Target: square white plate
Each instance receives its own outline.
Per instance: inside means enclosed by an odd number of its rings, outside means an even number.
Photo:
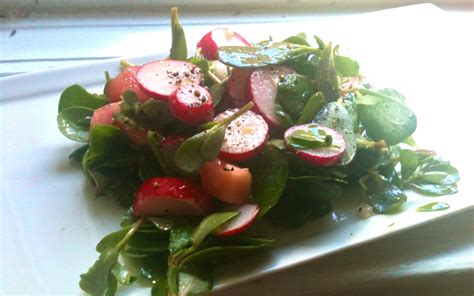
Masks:
[[[471,208],[473,203],[467,182],[473,179],[467,135],[471,126],[464,123],[474,106],[463,87],[469,85],[470,67],[464,67],[464,54],[469,53],[469,48],[459,47],[453,55],[451,46],[461,38],[447,28],[445,14],[438,10],[431,8],[391,10],[334,20],[330,18],[314,21],[307,17],[303,20],[279,23],[240,24],[233,28],[252,41],[258,41],[272,35],[275,41],[302,31],[342,44],[342,50],[350,49],[349,55],[360,61],[362,71],[377,85],[397,88],[406,94],[409,106],[417,113],[419,125],[415,137],[419,146],[434,149],[451,161],[461,172],[460,192],[452,196],[432,198],[411,194],[403,212],[391,215],[378,215],[366,220],[358,219],[356,209],[361,201],[355,198],[333,200],[333,213],[295,230],[270,229],[266,235],[277,239],[276,245],[263,256],[249,258],[237,269],[220,268],[216,275],[216,288],[236,283],[364,243]],[[78,166],[68,161],[67,157],[79,145],[64,138],[56,128],[57,103],[62,90],[71,84],[79,83],[91,91],[100,92],[104,82],[103,71],[108,70],[115,74],[119,69],[117,59],[85,65],[5,78],[0,80],[0,134],[1,242],[0,247],[2,271],[0,275],[1,293],[33,293],[38,294],[79,293],[78,278],[96,259],[95,244],[106,234],[117,229],[123,211],[112,200],[95,198],[93,189],[86,182]],[[452,207],[446,211],[426,213],[415,212],[415,208],[432,201],[445,201]],[[202,26],[186,29],[191,45],[210,28]],[[132,62],[139,63],[165,56],[164,50],[161,55],[135,58],[130,58]],[[149,294],[148,290],[138,286],[137,291]]]

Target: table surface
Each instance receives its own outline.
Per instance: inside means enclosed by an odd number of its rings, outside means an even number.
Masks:
[[[416,228],[400,234],[373,242],[299,266],[216,292],[215,295],[357,295],[377,294],[392,295],[474,295],[474,220],[474,210],[469,210],[457,215]],[[114,57],[144,55],[163,51],[165,43],[147,41],[150,35],[158,40],[162,37],[168,40],[168,14],[126,10],[121,7],[121,11],[93,12],[81,10],[76,13],[65,11],[50,13],[43,11],[14,12],[0,17],[0,77],[85,63]],[[260,11],[239,8],[235,5],[229,7],[227,11],[209,12],[204,9],[194,11],[186,6],[181,20],[187,28],[202,28],[224,24],[240,24],[348,17],[351,13],[340,11],[334,14],[294,11]],[[457,36],[453,48],[472,49],[473,12],[452,11],[445,13],[449,16],[448,29]],[[472,57],[468,57],[461,67],[472,66]],[[438,9],[430,5],[419,7],[420,11]]]

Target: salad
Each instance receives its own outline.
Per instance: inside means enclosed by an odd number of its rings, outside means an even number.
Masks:
[[[70,154],[70,159],[81,163],[84,174],[100,195],[112,197],[124,207],[124,215],[119,230],[104,237],[97,245],[98,259],[80,278],[80,288],[91,295],[114,295],[119,285],[131,285],[139,278],[149,283],[152,295],[197,295],[208,293],[212,288],[212,269],[215,264],[260,252],[272,246],[273,238],[252,237],[247,229],[265,219],[270,220],[275,227],[296,228],[331,211],[331,199],[351,190],[358,190],[367,201],[357,210],[361,218],[402,210],[407,198],[405,192],[410,189],[432,197],[457,193],[458,172],[449,162],[430,150],[417,148],[412,135],[417,125],[417,117],[406,104],[403,94],[392,88],[377,88],[367,83],[359,70],[358,61],[339,53],[339,47],[314,36],[314,43],[303,32],[278,41],[270,39],[254,44],[227,28],[216,28],[202,37],[193,56],[188,55],[185,35],[175,7],[171,9],[172,42],[169,57],[136,66],[126,61],[121,62],[122,71],[113,79],[106,71],[104,94],[93,94],[76,84],[64,90],[59,101],[57,122],[59,129],[66,138],[85,144]],[[419,209],[420,211],[441,210],[450,206],[433,204]]]

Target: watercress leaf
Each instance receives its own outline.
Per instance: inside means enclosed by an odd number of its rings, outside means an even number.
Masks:
[[[190,296],[205,295],[209,295],[213,285],[212,282],[212,272],[206,268],[200,267],[194,266],[186,266],[186,268],[180,271],[178,275],[178,290],[180,296]]]
[[[383,176],[372,174],[370,174],[360,179],[360,183],[365,191],[367,195],[369,204],[373,206],[374,210],[379,213],[386,213],[393,212],[400,209],[403,204],[407,201],[407,197],[403,191],[399,188],[387,180]]]
[[[305,52],[307,53],[298,54],[293,57],[284,63],[293,69],[299,74],[304,75],[308,77],[313,80],[315,77],[315,73],[320,61],[319,53],[310,52],[312,53]]]
[[[147,233],[141,232],[137,232],[128,242],[125,248],[125,252],[129,248],[142,251],[151,253],[156,252],[164,252],[168,250],[169,240],[169,234],[165,232]]]
[[[323,107],[318,113],[313,121],[315,123],[321,124],[321,125],[332,128],[339,132],[343,137],[346,144],[346,149],[342,158],[339,160],[338,165],[346,165],[350,163],[353,159],[356,153],[357,149],[356,137],[353,128],[354,125],[352,117],[347,110],[343,105],[337,102],[330,102]]]
[[[260,209],[259,213],[259,217],[261,217],[271,208],[276,204],[277,204],[284,191],[289,173],[289,164],[285,152],[278,149],[270,145],[267,145],[257,162],[256,166],[252,172],[253,177],[252,188],[252,195],[255,201],[258,205]]]
[[[225,212],[215,213],[208,216],[202,220],[198,226],[193,232],[191,238],[192,245],[196,247],[199,246],[206,237],[215,229],[239,214],[239,211],[231,211],[229,212]]]
[[[117,282],[123,285],[130,285],[137,280],[137,277],[133,276],[129,269],[127,269],[124,265],[119,262],[117,262],[114,266],[111,271],[112,275],[114,276]]]
[[[170,59],[177,60],[187,60],[187,47],[185,35],[184,31],[180,23],[178,16],[178,9],[174,6],[171,10],[171,21],[172,41],[172,45],[170,51]]]
[[[200,56],[194,56],[190,58],[187,61],[197,66],[201,69],[204,76],[207,76],[210,67],[209,65],[209,61],[206,59]]]
[[[162,176],[163,174],[161,167],[161,166],[157,161],[155,157],[151,155],[146,155],[141,162],[139,168],[138,173],[141,180],[143,181],[150,178],[155,177]]]
[[[295,55],[305,51],[297,47],[291,46],[287,43],[274,43],[270,42],[268,43],[253,47],[243,46],[223,46],[218,49],[219,60],[224,64],[238,68],[248,68],[263,67],[269,65],[274,65],[283,63]]]
[[[320,60],[316,69],[315,80],[315,86],[317,90],[323,93],[328,101],[334,101],[339,98],[339,84],[334,59],[333,49],[331,44],[328,44],[323,50]]]
[[[209,91],[212,97],[214,107],[215,107],[220,103],[227,88],[227,81],[223,81],[225,82],[219,83],[213,84],[213,85],[209,87]]]
[[[80,276],[80,280],[79,285],[83,291],[93,295],[113,295],[116,289],[117,282],[111,272],[112,268],[114,267],[118,260],[119,252],[115,249],[110,249],[100,254],[99,258],[89,270],[85,273]]]
[[[306,130],[296,130],[288,136],[288,141],[289,145],[296,149],[314,149],[324,147],[328,147],[332,142],[332,138],[329,134],[328,136],[323,130],[319,130],[323,133],[319,134],[317,132],[313,132],[310,130],[304,131]]]
[[[152,129],[161,128],[176,123],[177,119],[172,115],[167,102],[157,100],[153,99],[149,99],[136,107],[135,114],[137,121],[143,126]]]
[[[301,112],[299,119],[297,120],[297,124],[299,125],[308,123],[312,121],[316,116],[316,115],[327,102],[322,92],[317,92],[310,97],[304,106]]]
[[[288,128],[293,125],[294,125],[293,119],[291,118],[289,114],[284,111],[282,106],[276,102],[275,105],[275,112],[279,118],[280,118],[282,123],[281,123],[283,128]]]
[[[409,186],[414,189],[420,193],[431,196],[440,196],[454,194],[458,192],[457,185],[453,184],[454,185],[443,185],[428,183],[409,183]]]
[[[191,237],[193,233],[194,228],[198,225],[198,221],[190,217],[176,217],[174,220],[175,225],[173,227],[170,232],[169,241],[169,246],[168,248],[171,255],[175,254],[180,251],[190,246],[191,246]]]
[[[310,46],[306,39],[306,35],[303,33],[305,35],[299,35],[299,34],[291,36],[283,40],[282,42],[295,44],[307,46]]]
[[[100,253],[102,253],[114,248],[115,248],[118,243],[124,238],[131,228],[132,227],[131,225],[125,227],[120,230],[111,233],[106,236],[100,240],[96,247],[96,251]]]
[[[375,90],[375,92],[381,95],[383,95],[401,103],[405,103],[406,100],[404,95],[398,91],[394,89],[390,88],[383,88]]]
[[[69,107],[82,107],[94,110],[107,104],[107,101],[104,96],[100,95],[92,94],[88,92],[82,87],[76,84],[71,86],[70,86],[63,91],[59,100],[58,113]]]
[[[187,173],[193,173],[197,172],[205,161],[205,159],[201,152],[201,148],[204,142],[208,139],[209,133],[208,131],[203,131],[189,138],[182,143],[177,149],[175,153],[175,162],[178,168]]]
[[[418,157],[415,151],[404,149],[405,150],[401,150],[400,155],[401,170],[402,178],[404,179],[408,179],[415,171],[418,166]]]
[[[223,143],[226,131],[226,126],[222,125],[218,127],[209,131],[207,138],[202,144],[200,150],[201,150],[201,154],[204,160],[209,162],[215,160],[219,154]]]
[[[349,57],[336,55],[334,59],[335,66],[338,74],[343,77],[350,77],[357,76],[359,73],[359,66],[358,62],[350,58]]]
[[[323,50],[326,46],[323,40],[319,37],[315,35],[313,35],[313,36],[319,47],[319,49]]]
[[[89,148],[89,144],[86,144],[76,149],[69,155],[69,159],[76,160],[74,161],[82,162],[83,157],[88,149]]]
[[[395,145],[406,139],[415,131],[417,124],[417,119],[415,114],[407,107],[401,103],[390,98],[383,96],[366,95],[356,99],[358,116],[368,135],[370,137],[374,140],[383,140],[389,145]],[[369,97],[373,104],[367,104],[366,102]]]
[[[89,138],[89,123],[94,111],[94,110],[84,107],[74,106],[63,109],[57,116],[57,121],[58,127],[61,133],[66,137],[71,140],[79,142],[87,142]]]
[[[407,138],[403,141],[401,142],[408,145],[412,147],[416,147],[417,146],[415,141],[413,137],[411,136]]]
[[[289,74],[279,81],[277,96],[276,101],[283,109],[283,111],[290,115],[291,118],[295,121],[299,118],[303,110],[306,103],[313,92],[312,85],[308,77],[303,75],[295,74]]]

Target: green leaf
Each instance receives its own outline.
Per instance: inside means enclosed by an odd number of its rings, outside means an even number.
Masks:
[[[408,179],[415,171],[418,166],[418,157],[415,151],[404,149],[405,150],[401,150],[400,155],[401,170],[402,178],[404,179]]]
[[[283,109],[284,112],[290,115],[294,122],[300,117],[306,103],[313,92],[312,84],[307,76],[296,74],[290,74],[281,79],[280,79],[276,101]]]
[[[88,149],[89,148],[89,144],[86,144],[82,146],[73,151],[69,156],[69,159],[76,160],[74,161],[82,162],[83,157]]]
[[[338,74],[343,77],[350,77],[357,76],[359,73],[359,66],[358,62],[348,57],[336,55],[334,59],[335,66]]]
[[[194,266],[188,266],[183,270],[179,272],[178,277],[178,290],[180,296],[209,295],[212,288],[212,273],[208,270]]]
[[[323,40],[317,36],[315,35],[313,35],[313,36],[319,47],[319,49],[323,50],[326,46]]]
[[[116,249],[112,249],[106,251],[100,255],[98,259],[94,264],[88,271],[80,276],[80,280],[79,285],[83,291],[93,295],[113,295],[116,289],[117,282],[111,272],[113,267],[115,266],[118,260],[119,253]]]
[[[413,137],[411,136],[407,138],[403,141],[401,142],[408,145],[412,147],[416,147],[417,146],[415,141]]]
[[[383,177],[378,175],[370,174],[365,177],[361,178],[360,182],[362,186],[366,192],[369,202],[369,204],[373,206],[374,210],[379,213],[388,213],[393,212],[400,209],[403,204],[407,201],[407,197],[401,189],[391,183]]]
[[[131,225],[126,227],[125,227],[120,230],[109,234],[103,238],[101,240],[97,245],[96,247],[96,251],[100,253],[102,253],[114,248],[126,235],[128,233],[132,226]]]
[[[299,33],[299,34],[291,36],[283,40],[282,42],[295,44],[307,46],[310,46],[306,39],[306,34],[304,33]]]
[[[94,110],[107,104],[107,101],[103,95],[98,95],[89,93],[82,87],[76,84],[71,86],[70,86],[63,91],[59,100],[58,113],[69,107],[82,107]]]
[[[316,115],[321,109],[327,103],[324,96],[322,92],[317,92],[310,97],[306,103],[297,122],[297,125],[300,125],[308,123],[312,121],[316,116]]]
[[[421,212],[426,212],[439,211],[446,210],[450,208],[449,204],[441,202],[432,202],[417,208],[416,211]]]
[[[136,106],[134,110],[136,119],[139,124],[149,129],[159,129],[176,123],[177,119],[173,116],[169,108],[168,102],[161,101],[154,99],[150,99]]]
[[[137,232],[128,242],[124,250],[125,252],[128,249],[133,249],[137,251],[142,251],[145,253],[151,253],[164,252],[168,250],[169,241],[169,237],[168,233],[160,233],[162,232],[154,233],[149,233]]]
[[[296,130],[288,136],[288,142],[293,148],[298,149],[315,149],[323,147],[329,147],[332,143],[332,136],[328,135],[321,129],[319,129],[315,126],[313,129],[309,128],[308,130],[304,130],[300,129]]]
[[[204,160],[209,162],[215,160],[218,156],[224,140],[226,131],[226,126],[222,125],[211,131],[207,137],[207,139],[202,143],[201,148],[201,154]]]
[[[205,161],[204,157],[201,153],[201,148],[204,142],[208,139],[209,133],[213,133],[208,131],[204,131],[189,138],[178,147],[175,154],[175,162],[178,168],[188,173],[193,173],[197,172]]]
[[[172,255],[190,246],[191,246],[191,237],[194,229],[197,225],[199,223],[190,217],[179,217],[179,219],[175,219],[175,224],[170,232],[169,243],[169,251]]]
[[[343,137],[346,144],[346,149],[343,156],[338,163],[340,165],[346,165],[350,163],[353,159],[356,153],[357,149],[356,137],[353,130],[354,123],[352,117],[347,110],[343,105],[337,102],[330,102],[321,109],[316,116],[313,122],[320,124],[324,126],[332,128],[339,132]]]
[[[255,169],[252,172],[253,178],[252,191],[252,195],[260,210],[259,213],[259,217],[261,217],[271,208],[276,204],[277,204],[284,191],[288,177],[289,171],[289,163],[284,152],[272,146],[268,145],[267,146],[259,159]]]
[[[146,155],[141,162],[139,168],[138,173],[141,180],[143,181],[150,178],[155,177],[163,176],[163,172],[162,171],[161,166],[153,155]]]
[[[308,49],[286,43],[278,43],[268,43],[253,47],[243,46],[223,46],[218,49],[219,60],[224,64],[238,68],[251,68],[262,67],[270,65],[282,64],[297,54],[308,51]]]
[[[397,101],[382,95],[375,96],[371,94],[357,98],[356,102],[359,118],[365,129],[369,137],[376,141],[383,140],[389,145],[395,145],[401,142],[410,136],[415,131],[417,124],[417,120],[416,116],[408,107]],[[367,104],[363,101],[367,101],[368,96],[373,103],[374,104]]]
[[[200,245],[203,240],[215,229],[239,214],[241,212],[235,211],[230,212],[226,212],[216,213],[210,215],[203,219],[197,228],[193,232],[191,239],[192,244],[196,247]]]
[[[58,128],[64,136],[71,140],[79,142],[87,142],[89,139],[89,123],[94,111],[94,110],[88,108],[75,106],[73,107],[69,107],[64,109],[58,114],[57,119]]]
[[[130,285],[137,280],[137,278],[131,274],[131,272],[122,264],[118,262],[117,262],[112,269],[111,273],[115,278],[118,283],[122,285]]]
[[[223,81],[225,82],[219,83],[213,84],[213,85],[209,87],[209,91],[212,96],[214,108],[215,107],[219,104],[222,99],[227,88],[227,81]]]
[[[187,47],[185,35],[184,31],[179,21],[178,14],[178,9],[174,6],[171,10],[171,21],[172,41],[172,45],[170,51],[170,59],[177,60],[187,60]]]
[[[275,106],[275,112],[277,115],[281,120],[281,126],[286,129],[294,125],[293,119],[291,118],[289,114],[284,111],[282,106],[276,102],[275,103],[274,108]]]
[[[329,43],[323,50],[320,60],[316,69],[315,82],[316,90],[322,92],[328,101],[334,101],[340,97],[339,88],[339,84],[335,65],[332,45]]]

